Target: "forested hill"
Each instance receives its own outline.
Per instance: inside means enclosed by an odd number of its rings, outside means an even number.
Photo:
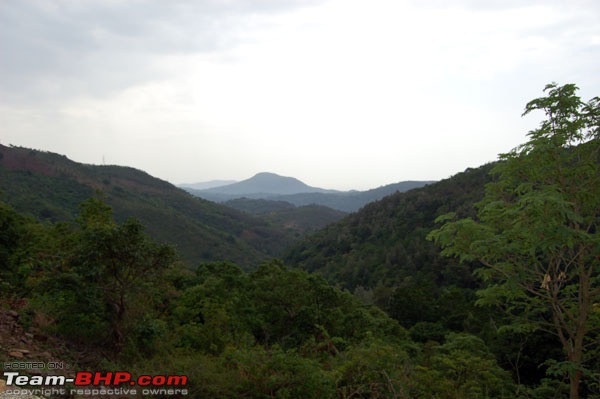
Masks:
[[[138,218],[151,236],[162,242],[175,244],[181,256],[193,266],[202,261],[229,260],[245,266],[255,265],[266,258],[279,255],[290,240],[280,230],[273,228],[263,220],[221,205],[197,198],[165,181],[153,177],[142,171],[127,167],[103,165],[87,165],[74,162],[61,155],[17,147],[0,146],[0,200],[13,206],[17,211],[30,214],[42,220],[55,221],[72,221],[79,215],[79,203],[99,193],[106,202],[113,207],[115,218],[122,221],[130,217]]]
[[[434,226],[437,217],[451,211],[457,212],[461,216],[475,214],[473,204],[482,198],[485,184],[490,181],[489,172],[494,164],[488,164],[475,169],[469,169],[450,178],[421,188],[388,196],[378,201],[370,203],[360,210],[314,234],[293,247],[286,256],[286,263],[306,270],[323,274],[328,280],[353,290],[357,287],[368,289],[378,286],[396,286],[409,278],[416,284],[419,280],[428,285],[435,282],[462,280],[462,284],[468,284],[471,275],[455,262],[439,255],[439,248],[426,240],[426,235]]]
[[[308,237],[292,248],[284,258],[287,265],[323,275],[330,283],[350,290],[366,304],[375,304],[409,331],[411,338],[418,342],[442,342],[449,332],[467,332],[488,338],[488,343],[504,367],[510,369],[518,352],[522,375],[528,383],[537,384],[544,375],[544,368],[539,367],[545,360],[557,355],[549,348],[556,348],[556,342],[541,334],[531,336],[530,340],[545,343],[525,349],[518,347],[518,340],[511,336],[500,338],[494,326],[503,312],[490,314],[490,309],[474,305],[482,283],[473,276],[474,264],[460,264],[457,259],[442,257],[439,248],[425,237],[438,226],[435,222],[437,217],[455,211],[459,217],[476,216],[474,204],[483,198],[486,184],[495,178],[489,173],[496,164],[487,164],[474,169],[470,168],[449,178],[427,186],[391,195],[367,205],[358,211]]]

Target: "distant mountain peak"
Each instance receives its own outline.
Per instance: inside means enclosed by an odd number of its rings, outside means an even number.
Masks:
[[[309,186],[296,178],[283,176],[270,172],[260,172],[248,179],[235,183],[202,191],[206,192],[233,195],[249,195],[258,194],[281,195],[297,194],[302,193],[320,192],[327,191],[319,188]]]
[[[432,183],[432,181],[404,181],[365,191],[353,190],[349,191],[329,190],[310,186],[296,178],[283,176],[270,172],[261,172],[245,180],[232,184],[222,185],[218,187],[199,189],[182,186],[193,195],[215,202],[224,202],[239,198],[252,199],[267,199],[277,201],[285,201],[297,206],[316,204],[322,205],[345,212],[354,212],[370,202],[375,201],[398,191],[405,191]]]
[[[275,173],[269,172],[260,172],[256,174],[251,178],[264,177],[284,177],[286,176],[282,176]]]
[[[269,172],[260,172],[246,180],[264,180],[268,181],[273,180],[273,181],[280,180],[292,180],[300,182],[303,184],[301,181],[295,178],[291,177],[283,176],[275,173]]]

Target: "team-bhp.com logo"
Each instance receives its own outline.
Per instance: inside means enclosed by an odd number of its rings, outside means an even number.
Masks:
[[[144,375],[134,378],[131,373],[123,371],[111,372],[77,372],[73,378],[62,375],[35,376],[23,375],[15,371],[7,371],[3,373],[7,388],[19,393],[24,390],[28,392],[32,389],[23,389],[27,387],[41,387],[60,390],[62,394],[67,384],[76,387],[68,390],[70,394],[85,395],[135,395],[139,392],[137,387],[140,387],[142,395],[187,395],[187,376],[179,375]]]

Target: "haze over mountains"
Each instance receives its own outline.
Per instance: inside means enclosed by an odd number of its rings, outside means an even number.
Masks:
[[[186,183],[178,185],[179,187],[184,188],[188,188],[200,190],[213,188],[235,183],[238,181],[232,180],[210,180],[212,181],[195,183],[186,184]]]
[[[112,207],[116,219],[120,222],[132,216],[141,221],[149,234],[159,241],[176,245],[182,257],[192,265],[206,261],[229,259],[249,268],[264,259],[281,256],[292,243],[311,232],[343,218],[349,210],[356,210],[367,200],[366,195],[377,193],[373,200],[382,197],[381,189],[392,190],[393,185],[363,193],[357,192],[342,192],[311,187],[296,179],[264,172],[245,181],[199,192],[224,191],[228,194],[218,194],[228,201],[219,204],[193,196],[183,190],[134,168],[112,165],[88,165],[74,162],[62,155],[20,147],[8,147],[0,145],[0,199],[19,211],[45,221],[75,221],[79,213],[79,205],[90,197],[99,196]],[[270,199],[260,199],[265,195]]]
[[[266,172],[261,172],[248,179],[238,182],[233,181],[225,184],[217,185],[217,181],[212,181],[214,185],[200,189],[204,195],[217,194],[236,196],[244,196],[256,198],[264,198],[265,196],[280,195],[285,195],[314,192],[339,192],[335,190],[327,190],[320,188],[310,186],[295,178],[282,176],[274,173]],[[196,189],[200,186],[205,185],[212,185],[211,181],[205,183],[197,183],[189,185],[179,185],[184,188],[188,187]]]
[[[224,203],[239,198],[268,200],[280,202],[284,201],[296,206],[321,205],[345,212],[353,212],[370,202],[377,200],[395,192],[402,192],[427,185],[433,181],[407,181],[388,185],[365,191],[343,191],[326,189],[310,186],[295,178],[282,176],[272,173],[262,172],[248,179],[239,182],[203,189],[194,189],[204,183],[181,185],[179,186],[194,195],[211,201]]]

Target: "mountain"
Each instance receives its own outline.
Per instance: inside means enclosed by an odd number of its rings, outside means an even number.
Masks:
[[[332,192],[326,193],[321,192],[313,193],[302,193],[283,196],[272,196],[271,199],[289,202],[297,206],[303,206],[313,204],[317,204],[329,207],[346,213],[355,212],[370,202],[378,200],[388,195],[398,192],[404,192],[416,188],[422,187],[433,182],[431,181],[403,181],[405,182],[396,183],[365,191]]]
[[[343,212],[354,212],[368,203],[398,191],[402,192],[432,183],[431,181],[407,181],[388,185],[366,191],[347,191],[329,190],[310,186],[293,177],[285,177],[272,173],[260,173],[248,179],[234,184],[201,190],[183,186],[181,187],[192,194],[211,201],[225,203],[231,200],[240,198],[255,199],[265,199],[290,203],[296,206],[314,205],[322,205]]]
[[[297,179],[292,177],[285,177],[273,173],[263,172],[243,181],[219,187],[202,190],[203,194],[210,195],[211,193],[228,195],[237,197],[242,196],[258,198],[262,198],[269,195],[285,195],[301,193],[316,192],[329,192],[333,191],[309,186]]]
[[[249,268],[267,258],[279,256],[292,240],[291,235],[259,218],[222,205],[197,198],[165,181],[153,177],[142,171],[127,167],[107,165],[89,165],[77,163],[62,155],[18,147],[8,147],[0,145],[0,201],[7,203],[21,213],[27,213],[41,220],[56,221],[73,221],[77,218],[80,203],[94,195],[99,195],[112,207],[116,220],[122,221],[130,217],[138,218],[152,237],[159,241],[176,245],[181,255],[192,267],[203,261],[230,260]]]
[[[212,181],[205,182],[191,183],[187,183],[179,184],[178,187],[183,188],[189,188],[197,190],[209,189],[212,188],[219,187],[235,183],[237,182],[234,180],[210,180]]]
[[[360,198],[361,202],[366,203],[378,200],[388,195],[393,194],[397,192],[403,192],[411,190],[415,188],[419,188],[424,186],[436,182],[434,181],[404,181],[396,183],[390,184],[366,191],[358,192],[350,195],[353,197]]]

